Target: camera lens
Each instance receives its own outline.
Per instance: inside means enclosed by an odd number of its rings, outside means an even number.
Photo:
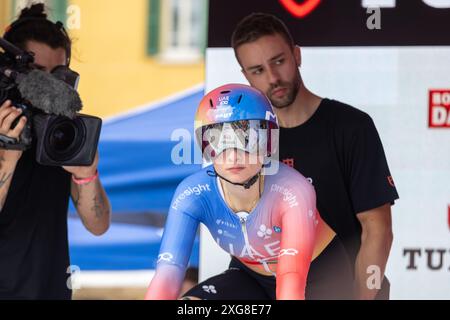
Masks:
[[[73,143],[76,136],[76,127],[73,126],[67,123],[65,123],[54,129],[54,130],[50,138],[50,143],[57,152],[61,152],[68,149]]]
[[[75,119],[73,120],[68,118],[58,117],[49,127],[48,133],[46,138],[47,142],[45,146],[47,154],[55,161],[66,161],[74,157],[79,151],[83,145],[85,140],[86,132],[84,125],[81,120]]]

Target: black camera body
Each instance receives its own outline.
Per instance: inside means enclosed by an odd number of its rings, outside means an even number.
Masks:
[[[0,148],[11,150],[26,150],[35,145],[36,149],[36,161],[42,165],[55,166],[88,166],[93,163],[97,148],[101,130],[102,120],[97,117],[76,113],[70,110],[70,114],[74,113],[73,117],[48,113],[34,106],[27,100],[23,98],[16,78],[28,74],[32,70],[29,66],[34,60],[32,55],[17,48],[0,37],[0,46],[6,52],[0,52],[0,104],[7,100],[11,100],[13,106],[23,109],[22,115],[28,120],[18,140],[0,134]],[[64,81],[64,90],[75,90],[78,83],[79,75],[65,66],[58,66],[52,73],[52,80]],[[12,125],[12,129],[18,124],[18,119]],[[72,88],[67,89],[66,84]]]
[[[62,116],[49,115],[43,114],[38,114],[33,117],[33,129],[36,140],[36,161],[42,165],[65,166],[90,166],[94,160],[100,135],[102,120],[96,117],[80,114],[74,119]]]

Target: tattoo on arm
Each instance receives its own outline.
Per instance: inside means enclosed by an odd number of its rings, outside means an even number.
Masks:
[[[96,194],[93,199],[93,205],[91,209],[92,210],[93,210],[97,219],[100,219],[103,215],[105,208],[105,203],[103,198],[101,194]]]
[[[0,176],[0,188],[2,188],[11,177],[12,175],[12,173],[2,173]]]
[[[5,172],[0,175],[0,190],[6,184],[11,177],[12,177],[13,173],[9,172]],[[6,201],[6,193],[5,196],[0,199],[0,211],[4,210],[3,209],[3,207]],[[0,163],[4,162],[5,160],[3,156],[0,156]]]
[[[78,204],[79,206],[81,196],[79,190],[78,191],[78,186],[74,186],[73,188],[72,195],[72,200],[74,204],[75,208],[79,209],[78,208]]]
[[[77,210],[81,210],[80,206],[90,206],[90,210],[94,213],[97,219],[101,219],[106,211],[107,209],[105,200],[100,188],[96,185],[95,191],[93,191],[94,196],[92,198],[87,196],[86,194],[82,198],[81,194],[83,191],[83,185],[74,185],[72,189],[72,199],[75,206]],[[87,199],[93,199],[90,201]],[[84,193],[86,193],[85,189]]]

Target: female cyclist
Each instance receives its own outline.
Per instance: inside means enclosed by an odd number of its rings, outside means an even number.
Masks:
[[[207,94],[202,100],[196,113],[195,130],[197,141],[201,147],[204,159],[213,164],[182,180],[175,193],[171,205],[163,236],[155,274],[147,291],[146,299],[178,299],[182,283],[199,223],[204,223],[220,247],[232,256],[229,269],[222,273],[207,280],[191,289],[184,295],[184,299],[304,299],[308,272],[311,261],[331,243],[336,234],[323,222],[316,210],[315,191],[310,182],[295,170],[273,159],[278,143],[276,132],[278,128],[270,103],[264,95],[255,89],[245,85],[230,84],[218,88]],[[267,165],[270,160],[271,168],[279,166],[276,173],[268,175]]]

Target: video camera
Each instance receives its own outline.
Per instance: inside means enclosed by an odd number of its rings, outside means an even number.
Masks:
[[[4,39],[0,37],[0,46],[4,52],[0,52],[0,106],[7,100],[11,101],[13,106],[23,109],[22,115],[28,119],[26,125],[18,140],[0,134],[0,149],[15,150],[26,150],[36,144],[36,161],[42,165],[59,166],[87,166],[93,163],[98,144],[102,122],[101,118],[77,113],[82,109],[82,102],[77,92],[79,77],[77,73],[65,66],[57,66],[50,74],[32,67],[34,60],[33,55],[20,49]],[[18,119],[12,125],[13,129],[18,124]]]

